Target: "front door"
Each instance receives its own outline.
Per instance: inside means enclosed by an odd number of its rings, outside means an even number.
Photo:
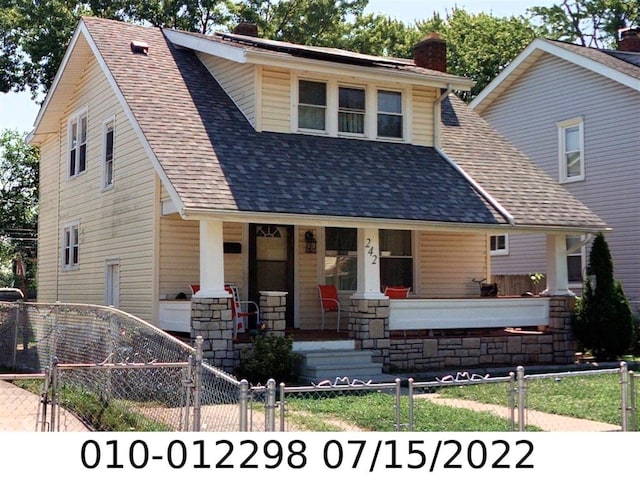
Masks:
[[[287,292],[286,301],[286,328],[294,328],[294,316],[293,307],[294,303],[293,246],[294,226],[266,224],[251,224],[249,231],[250,242],[249,257],[249,290],[250,300],[259,303],[259,291],[282,291]]]

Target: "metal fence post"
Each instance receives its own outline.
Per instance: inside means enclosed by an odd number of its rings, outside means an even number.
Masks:
[[[16,302],[15,307],[16,312],[15,313],[15,318],[14,339],[12,347],[13,351],[12,352],[12,366],[15,371],[16,367],[17,354],[18,342],[18,334],[21,322],[20,321],[20,302]],[[26,355],[27,349],[24,344],[24,334],[23,336],[23,350]]]
[[[248,397],[249,383],[246,379],[240,380],[239,403],[239,431],[244,432],[248,431]]]
[[[57,407],[58,379],[59,372],[58,367],[58,360],[54,359],[52,366],[51,372],[52,376],[51,385],[51,414],[50,431],[55,432],[59,426],[57,421],[58,409]]]
[[[396,378],[395,383],[395,417],[396,431],[401,431],[401,380],[398,378]]]
[[[195,370],[194,374],[193,401],[193,408],[194,412],[193,417],[193,431],[199,432],[201,428],[201,402],[202,380],[203,345],[203,336],[197,336],[195,343],[196,352],[195,353]]]
[[[267,381],[266,386],[265,411],[265,432],[271,432],[275,431],[275,413],[276,391],[276,384],[275,380],[271,378]]]
[[[626,362],[620,362],[621,388],[621,428],[623,432],[628,432],[628,413],[629,415],[628,406],[629,393],[628,388],[628,368]]]
[[[280,386],[280,403],[279,401],[280,409],[280,431],[283,432],[285,431],[285,404],[286,406],[285,399],[285,383],[281,381]]]
[[[189,423],[191,403],[191,390],[193,386],[193,358],[191,354],[188,357],[187,365],[183,372],[183,396],[184,394],[182,409],[182,413],[180,425],[181,431],[189,431]]]
[[[518,431],[523,432],[525,428],[525,381],[524,366],[518,366],[517,369],[518,391]]]
[[[510,431],[515,431],[515,393],[516,389],[515,382],[515,373],[510,371],[509,376],[509,394],[508,403],[510,414]]]
[[[413,378],[409,378],[408,381],[408,431],[413,431],[414,427],[414,388],[413,384],[414,382]]]
[[[631,431],[637,431],[637,422],[636,418],[637,410],[637,404],[636,406],[637,399],[635,383],[635,379],[636,375],[633,371],[629,371],[629,378],[630,400],[630,407],[629,411],[631,419],[631,426],[630,424]]]

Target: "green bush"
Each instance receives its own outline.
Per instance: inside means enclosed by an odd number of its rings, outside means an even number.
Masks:
[[[613,272],[613,263],[608,246],[602,234],[598,234],[594,240],[591,251],[582,297],[576,305],[576,314],[574,318],[574,329],[578,342],[598,359],[605,360],[615,359],[627,353],[631,347],[634,331],[633,318],[630,305],[625,295],[621,284],[614,279]]]
[[[241,356],[241,363],[237,373],[238,377],[247,380],[253,384],[264,384],[272,377],[277,383],[294,381],[296,377],[294,372],[296,363],[301,356],[292,350],[293,339],[279,336],[260,336],[253,337],[251,347],[243,349]]]

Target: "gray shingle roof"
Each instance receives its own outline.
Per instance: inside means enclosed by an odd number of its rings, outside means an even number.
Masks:
[[[532,161],[511,144],[474,111],[469,108],[455,95],[451,95],[443,104],[442,111],[443,122],[442,141],[443,150],[454,159],[456,163],[505,207],[514,218],[517,226],[570,226],[574,227],[589,226],[595,229],[602,229],[607,227],[601,219]]]
[[[264,212],[496,225],[506,223],[506,219],[481,195],[433,148],[401,144],[305,135],[256,132],[194,54],[167,41],[160,30],[111,21],[85,18],[85,25],[168,179],[186,207],[235,212]],[[446,120],[449,126],[453,115],[460,121],[460,127],[446,126],[443,133],[447,153],[473,176],[524,225],[570,225],[582,227],[605,226],[598,218],[503,140],[461,102],[447,102]],[[132,40],[144,41],[150,46],[148,56],[132,53],[129,45]]]
[[[621,51],[591,48],[565,42],[554,40],[545,40],[545,41],[581,56],[592,60],[614,69],[636,79],[640,79],[640,53],[623,52]]]

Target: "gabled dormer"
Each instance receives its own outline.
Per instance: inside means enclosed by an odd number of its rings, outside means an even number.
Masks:
[[[446,73],[446,44],[436,35],[428,36],[414,47],[414,59],[401,59],[360,54],[332,48],[312,47],[258,38],[254,32],[224,33],[209,36],[165,30],[165,35],[173,44],[196,51],[202,62],[225,90],[257,131],[303,134],[405,143],[429,146],[437,145],[437,128],[433,124],[443,91],[469,90],[473,84],[470,80]]]

